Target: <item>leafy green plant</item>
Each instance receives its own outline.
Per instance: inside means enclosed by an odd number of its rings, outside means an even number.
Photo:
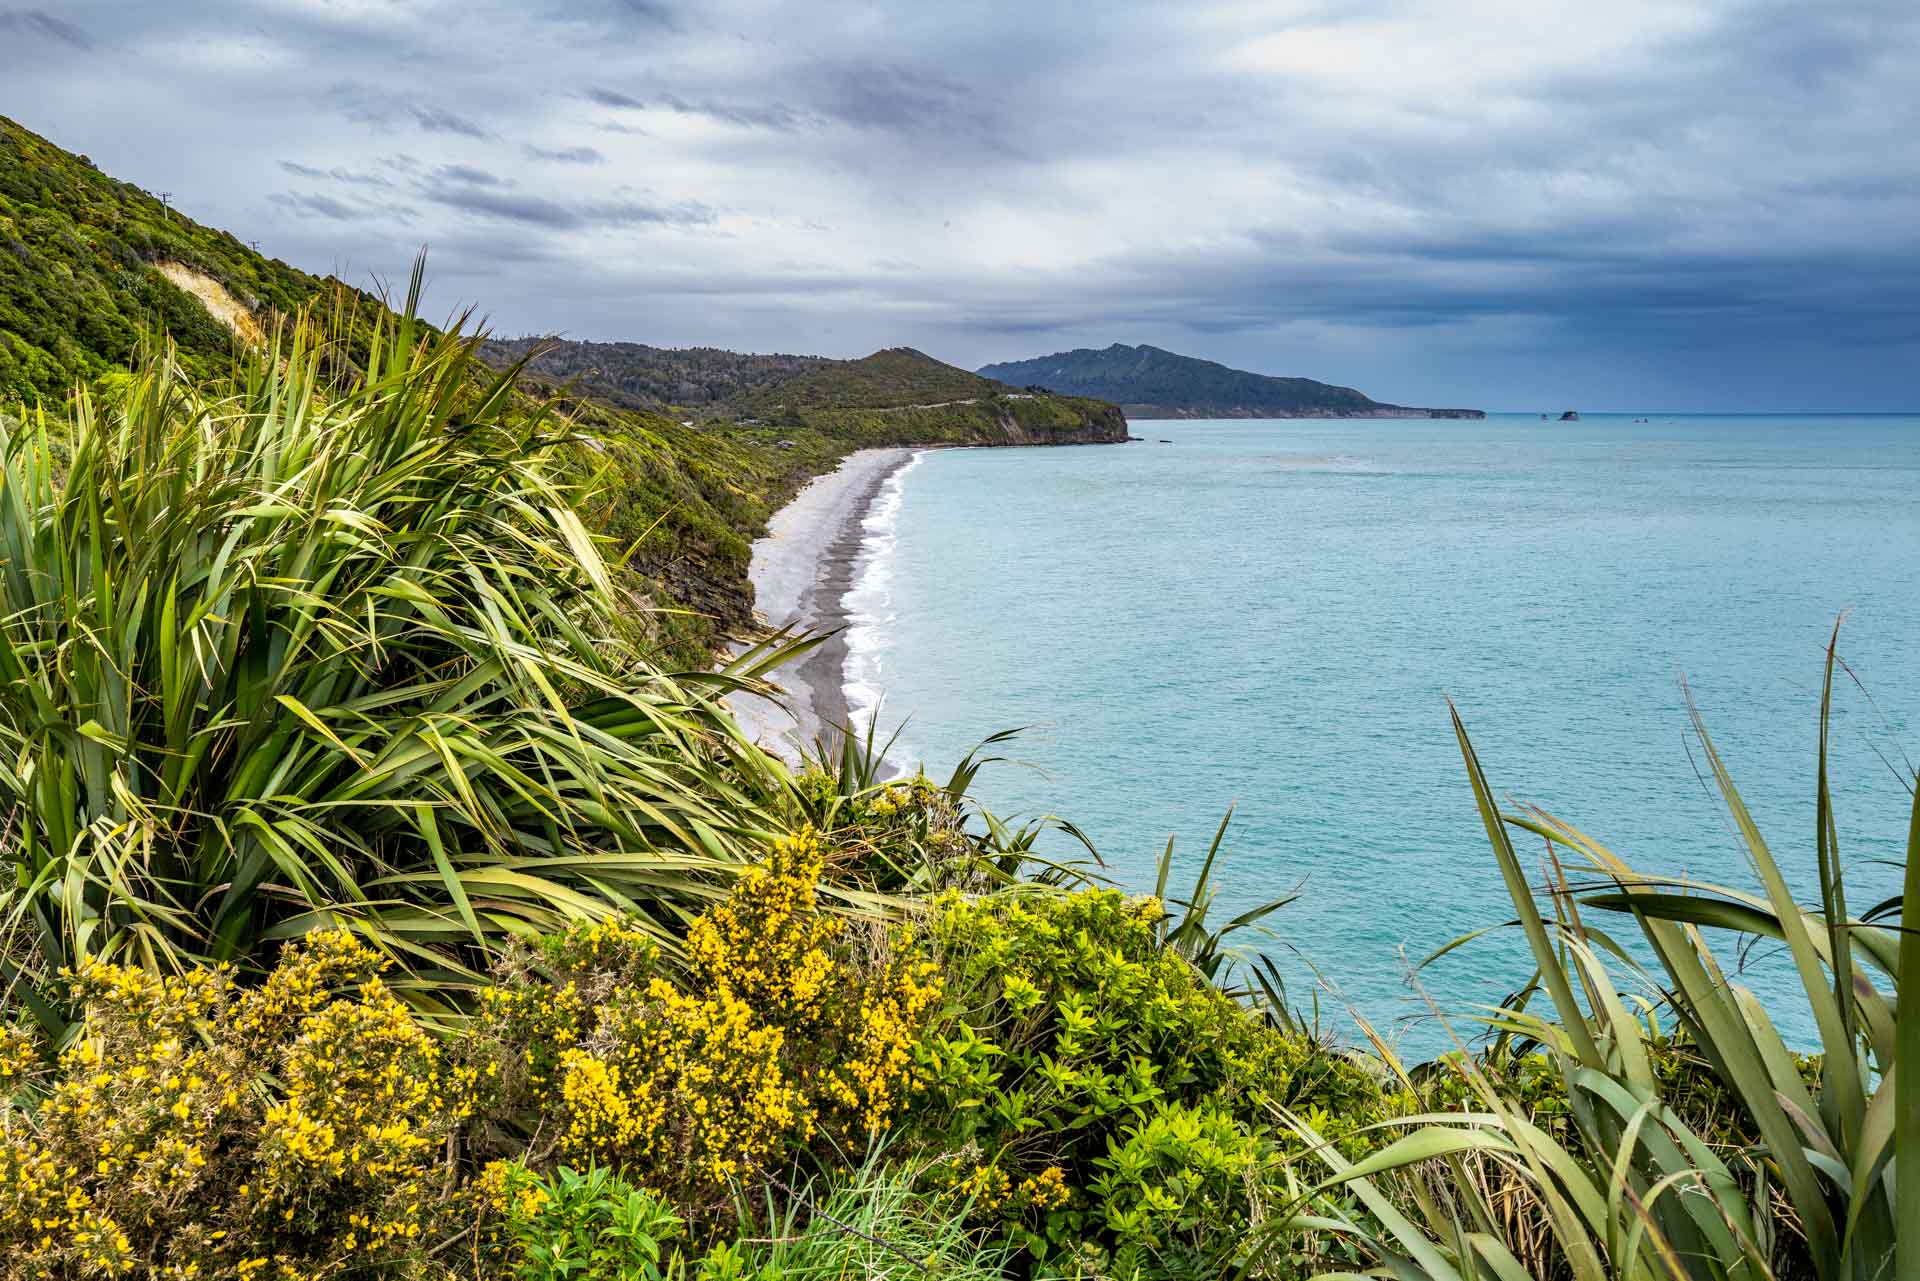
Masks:
[[[11,815],[10,884],[0,895],[0,947],[24,994],[89,958],[124,958],[171,970],[204,960],[256,963],[274,946],[323,922],[349,922],[415,971],[409,998],[432,1009],[446,981],[471,980],[494,940],[625,909],[672,947],[687,915],[725,894],[730,872],[780,826],[785,771],[746,743],[712,698],[753,673],[669,679],[618,643],[611,573],[554,474],[566,426],[515,402],[512,373],[482,377],[469,339],[424,329],[411,319],[419,268],[405,315],[334,317],[329,334],[371,323],[367,370],[336,386],[325,372],[340,347],[314,324],[292,325],[223,387],[197,389],[161,351],[105,400],[79,394],[70,425],[36,414],[0,436],[0,790]]]
[[[944,969],[951,1000],[921,1050],[927,1097],[916,1118],[940,1149],[971,1154],[945,1174],[948,1185],[971,1201],[974,1215],[1045,1267],[1196,1268],[1237,1255],[1261,1196],[1257,1173],[1282,1154],[1263,1131],[1263,1099],[1280,1099],[1325,1116],[1346,1135],[1380,1118],[1388,1102],[1376,1079],[1350,1060],[1255,1018],[1162,941],[1165,911],[1159,902],[1102,889],[1066,894],[1031,886],[979,899],[946,898],[936,910],[930,932]],[[1164,1191],[1176,1183],[1233,1207],[1203,1224],[1191,1221],[1190,1196]],[[1190,1135],[1193,1161],[1162,1168],[1175,1141],[1202,1127],[1207,1136]],[[1211,1154],[1231,1150],[1242,1178],[1225,1178]],[[1151,1192],[1137,1177],[1150,1169]]]
[[[517,1276],[523,1281],[655,1281],[685,1275],[678,1249],[663,1255],[663,1248],[683,1236],[683,1224],[670,1207],[646,1191],[634,1187],[605,1168],[594,1167],[582,1172],[563,1165],[542,1178],[523,1170],[515,1171],[514,1205],[509,1231],[520,1252]]]
[[[876,1147],[846,1176],[795,1187],[769,1187],[765,1205],[742,1204],[741,1222],[761,1226],[715,1248],[697,1265],[694,1281],[840,1281],[844,1278],[939,1279],[946,1281],[1000,1281],[1010,1275],[1011,1253],[1004,1245],[989,1244],[966,1222],[965,1207],[931,1201],[923,1194],[924,1168]]]

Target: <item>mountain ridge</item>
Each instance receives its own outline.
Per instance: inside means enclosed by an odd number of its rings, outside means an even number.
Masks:
[[[1484,410],[1413,407],[1376,401],[1355,389],[1304,378],[1263,375],[1148,345],[1130,346],[1116,342],[1103,349],[1081,348],[1020,361],[999,362],[979,367],[977,374],[1011,384],[1106,400],[1119,404],[1128,418],[1252,418],[1275,417],[1375,418],[1485,418]]]

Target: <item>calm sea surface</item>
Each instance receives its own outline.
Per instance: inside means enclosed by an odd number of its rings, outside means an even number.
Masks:
[[[1743,851],[1691,760],[1681,681],[1686,679],[1764,832],[1805,898],[1814,895],[1814,777],[1821,650],[1837,614],[1850,611],[1840,647],[1866,690],[1846,684],[1836,713],[1835,791],[1856,904],[1893,892],[1905,830],[1920,672],[1920,416],[1593,417],[1563,426],[1516,414],[1477,422],[1146,422],[1132,428],[1149,442],[1111,448],[929,452],[895,480],[868,520],[868,560],[854,592],[850,691],[857,705],[883,690],[882,728],[907,721],[897,756],[942,773],[989,732],[1031,725],[1010,753],[1033,768],[1001,766],[984,775],[982,793],[1004,815],[1064,814],[1089,831],[1122,884],[1150,890],[1156,856],[1170,835],[1191,870],[1230,804],[1222,908],[1300,889],[1301,899],[1270,919],[1297,1003],[1319,1002],[1330,1023],[1349,1005],[1423,1051],[1446,1040],[1406,981],[1410,959],[1511,915],[1448,726],[1446,696],[1457,701],[1496,789],[1572,820],[1643,868],[1753,886]],[[1530,973],[1518,935],[1507,930],[1444,958],[1421,977],[1427,995],[1450,1012],[1501,996]],[[1766,995],[1790,990],[1784,967],[1762,955],[1747,979]],[[1797,1004],[1786,1031],[1806,1039]]]

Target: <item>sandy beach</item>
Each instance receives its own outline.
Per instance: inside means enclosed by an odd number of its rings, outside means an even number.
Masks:
[[[862,544],[862,518],[884,482],[917,452],[909,449],[869,449],[850,454],[836,471],[816,478],[768,522],[768,534],[754,543],[750,571],[759,615],[770,628],[789,627],[808,633],[836,631],[848,622],[841,603],[851,585]],[[837,634],[799,660],[773,673],[787,695],[785,708],[766,699],[736,693],[728,704],[748,734],[790,761],[797,760],[803,747],[810,747],[824,727],[843,725],[848,717],[844,693],[846,646]]]

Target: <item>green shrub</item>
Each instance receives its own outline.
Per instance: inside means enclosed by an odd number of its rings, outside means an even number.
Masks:
[[[970,1154],[946,1172],[946,1183],[971,1201],[974,1213],[1045,1269],[1082,1266],[1144,1276],[1216,1264],[1234,1255],[1263,1208],[1261,1176],[1286,1154],[1263,1123],[1271,1100],[1327,1116],[1343,1141],[1381,1117],[1389,1102],[1369,1072],[1309,1041],[1268,1026],[1211,985],[1159,939],[1166,911],[1155,899],[1130,899],[1110,889],[1064,895],[1022,892],[969,900],[950,895],[936,907],[930,934],[946,979],[949,1005],[920,1051],[926,1101],[915,1113],[924,1138],[942,1150]]]
[[[9,1034],[11,1097],[0,1096],[0,1276],[293,1278],[420,1263],[422,1248],[460,1207],[442,1167],[447,1143],[459,1122],[458,1092],[444,1074],[441,1048],[385,986],[383,959],[342,931],[329,931],[291,948],[262,986],[242,990],[229,971],[200,968],[164,978],[138,968],[90,962],[73,981],[86,1021],[50,1074],[19,1032]]]
[[[663,1256],[662,1249],[683,1235],[683,1224],[668,1205],[600,1167],[582,1173],[563,1165],[544,1178],[516,1165],[504,1172],[504,1191],[511,1207],[509,1232],[514,1246],[515,1274],[521,1281],[653,1281],[685,1275],[678,1250]]]
[[[659,970],[652,941],[613,922],[575,930],[537,954],[510,954],[499,984],[483,996],[481,1019],[463,1043],[463,1079],[475,1082],[475,1143],[509,1154],[530,1134],[550,1135],[568,1162],[608,1166],[665,1193],[704,1234],[725,1218],[740,1186],[753,1186],[771,1170],[864,1151],[871,1137],[887,1130],[909,1104],[913,1050],[941,989],[935,966],[919,955],[910,929],[852,931],[816,903],[823,849],[808,831],[779,842],[765,862],[745,873],[729,899],[699,916],[687,930],[685,980],[674,982]]]

